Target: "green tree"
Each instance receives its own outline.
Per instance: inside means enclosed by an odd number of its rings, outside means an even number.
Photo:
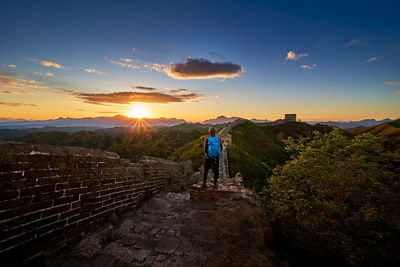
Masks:
[[[390,264],[399,263],[400,218],[400,157],[398,151],[392,152],[383,150],[383,139],[368,133],[351,139],[344,130],[335,129],[329,133],[323,134],[314,131],[314,138],[287,139],[286,148],[291,155],[291,160],[284,165],[274,169],[274,173],[269,182],[269,186],[264,188],[262,195],[272,219],[273,227],[291,248],[321,258],[338,258],[344,263],[353,265],[376,264],[385,262]]]

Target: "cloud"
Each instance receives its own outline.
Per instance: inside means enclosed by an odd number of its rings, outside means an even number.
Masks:
[[[1,102],[0,101],[0,105],[15,106],[25,106],[38,107],[37,105],[33,104],[17,103]]]
[[[327,95],[326,98],[332,98],[336,96],[335,94],[330,94],[332,95]]]
[[[360,43],[360,39],[354,39],[350,41],[345,45],[346,48],[349,47],[353,46]]]
[[[155,63],[151,64],[144,64],[143,67],[148,69],[157,71],[158,72],[162,72],[167,65],[163,64]]]
[[[11,68],[16,68],[16,65],[12,64],[11,64],[7,66]]]
[[[141,90],[149,90],[150,91],[157,90],[157,89],[153,87],[139,86],[133,86],[133,88]]]
[[[189,90],[185,89],[172,89],[174,90],[169,90],[170,93],[179,94],[191,92]]]
[[[49,87],[41,85],[37,81],[20,78],[17,78],[12,76],[6,75],[0,73],[0,88],[5,88],[22,89],[26,88],[33,89],[45,89]]]
[[[0,96],[1,94],[6,95],[33,95],[33,93],[32,92],[22,91],[23,92],[10,91],[2,90],[4,91],[0,91]]]
[[[52,91],[58,93],[67,93],[73,95],[78,95],[81,93],[78,91],[65,89],[59,88],[53,88]]]
[[[55,67],[53,68],[63,69],[64,67],[55,62],[45,60],[41,60],[40,63],[42,65],[48,67]]]
[[[212,62],[206,59],[193,59],[189,57],[185,63],[180,63],[174,64],[164,69],[165,73],[169,76],[175,79],[200,79],[223,78],[233,78],[238,76],[240,72],[242,72],[245,70],[240,65],[227,62]]]
[[[393,85],[398,84],[400,84],[400,81],[384,81],[385,84]]]
[[[121,58],[120,60],[124,62],[130,63],[134,61],[133,60],[129,58]]]
[[[117,65],[123,67],[134,69],[140,69],[140,66],[139,66],[135,64],[131,64],[119,61],[115,61],[111,59],[110,62],[111,63],[115,65]]]
[[[54,77],[54,74],[48,72],[47,74],[46,72],[46,76]]]
[[[85,68],[84,70],[89,73],[95,73],[100,75],[103,74],[99,71],[95,69],[93,69]]]
[[[395,93],[396,95],[400,95],[400,90],[396,90]]]
[[[295,61],[303,57],[305,57],[309,55],[305,53],[301,54],[296,54],[295,52],[291,51],[290,51],[287,53],[286,60],[295,60]]]
[[[112,93],[83,93],[75,94],[78,98],[82,99],[86,103],[103,105],[106,104],[129,104],[133,102],[152,103],[164,103],[183,102],[201,97],[202,95],[194,93],[187,94],[181,95],[172,95],[164,93],[158,92],[114,92]]]
[[[299,67],[302,68],[304,70],[313,70],[317,65],[318,64],[315,64],[311,65],[303,65]]]
[[[367,61],[366,59],[366,63],[368,63],[373,62],[378,60],[378,58],[376,57],[373,57],[369,58]]]

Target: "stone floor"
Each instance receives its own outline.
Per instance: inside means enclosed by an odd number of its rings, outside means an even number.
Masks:
[[[125,213],[120,224],[114,226],[110,223],[98,230],[89,234],[78,244],[68,252],[47,257],[41,266],[224,266],[228,265],[237,266],[277,266],[279,262],[270,249],[272,242],[272,232],[266,221],[265,215],[256,198],[247,190],[240,187],[240,182],[231,179],[221,182],[219,190],[208,189],[202,191],[197,184],[192,188],[191,193],[163,193],[155,196],[136,210]]]

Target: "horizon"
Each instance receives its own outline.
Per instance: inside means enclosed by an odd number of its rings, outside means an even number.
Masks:
[[[5,122],[11,122],[34,121],[46,121],[64,119],[77,119],[75,120],[84,119],[107,118],[124,117],[128,119],[137,120],[144,120],[148,119],[153,120],[161,119],[174,120],[184,120],[184,123],[192,123],[190,124],[202,123],[209,120],[215,120],[222,117],[229,119],[233,118],[249,120],[249,121],[254,120],[263,120],[272,122],[280,120],[285,118],[279,118],[274,120],[266,118],[248,118],[237,116],[231,116],[219,115],[215,117],[206,119],[201,121],[192,121],[177,117],[146,117],[140,118],[130,117],[126,115],[122,114],[117,114],[115,115],[103,115],[92,117],[63,117],[53,118],[42,120],[15,118],[8,118],[0,117],[0,123]],[[302,120],[304,119],[298,117],[296,122],[340,122],[344,123],[349,122],[355,122],[367,120],[373,120],[378,121],[389,120],[394,121],[400,119],[400,118],[383,118],[379,119],[375,118],[366,118],[358,120],[316,120],[308,119]]]
[[[282,3],[210,1],[196,2],[165,1],[96,3],[70,1],[65,3],[20,1],[6,1],[3,5],[2,25],[0,33],[3,38],[0,53],[0,119],[46,120],[64,117],[83,118],[121,115],[136,118],[175,118],[194,123],[223,116],[275,121],[283,118],[285,113],[296,113],[302,121],[334,121],[341,122],[371,119],[379,120],[400,118],[400,32],[397,13],[400,3],[395,1],[382,3],[375,1],[364,3],[341,1],[333,3],[304,3],[296,1]]]

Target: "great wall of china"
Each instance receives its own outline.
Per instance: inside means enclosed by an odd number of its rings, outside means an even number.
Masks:
[[[274,266],[277,261],[269,249],[273,239],[271,230],[255,195],[243,187],[239,177],[229,179],[228,164],[226,149],[232,140],[225,127],[219,134],[223,141],[224,149],[221,158],[219,190],[200,190],[198,176],[194,175],[190,161],[180,163],[153,157],[144,157],[135,163],[120,158],[116,153],[77,147],[63,147],[10,142],[0,142],[0,226],[1,230],[0,247],[1,263],[8,265],[23,263],[51,266],[78,266],[82,265],[121,266],[188,266],[232,264],[262,266],[266,264]],[[242,227],[250,221],[250,226]],[[63,253],[57,252],[64,249]]]

